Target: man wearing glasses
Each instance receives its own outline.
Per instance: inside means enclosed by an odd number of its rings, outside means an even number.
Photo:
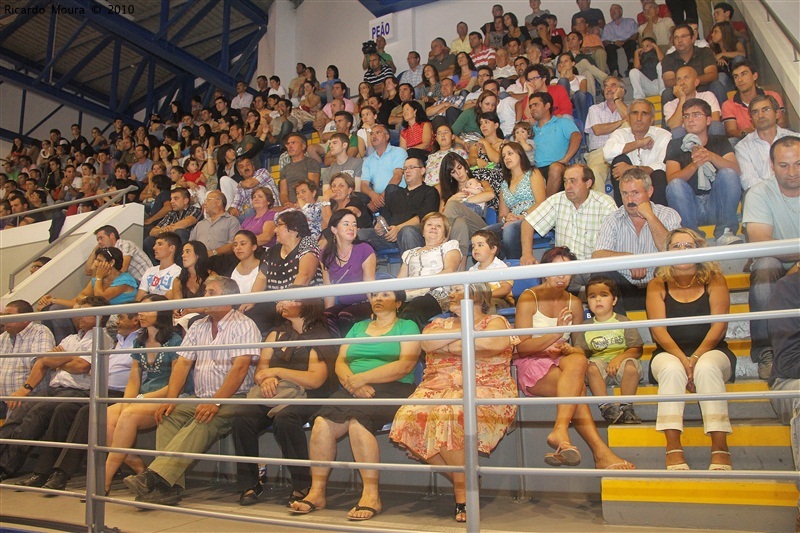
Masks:
[[[415,157],[408,157],[401,167],[406,186],[388,184],[385,190],[385,204],[381,207],[378,222],[374,228],[358,229],[358,238],[367,242],[377,251],[397,247],[401,254],[410,249],[424,246],[424,239],[420,230],[420,224],[425,215],[439,210],[440,197],[437,190],[423,182],[426,167],[423,161]]]
[[[209,256],[209,269],[219,274],[229,275],[238,262],[233,253],[232,241],[235,235],[241,228],[238,220],[226,211],[226,198],[219,190],[208,192],[203,206],[204,210],[204,218],[195,225],[190,234],[189,240],[199,240],[206,246]]]
[[[777,100],[772,95],[760,94],[752,99],[749,106],[749,114],[755,127],[754,131],[746,135],[735,147],[735,154],[741,169],[741,180],[742,188],[746,191],[760,182],[774,177],[769,157],[770,148],[775,141],[786,136],[797,136],[797,134],[779,126],[779,117],[784,116]]]
[[[666,193],[668,205],[678,211],[683,221],[683,226],[698,231],[701,224],[715,224],[714,235],[717,245],[742,243],[742,238],[736,235],[739,228],[737,210],[741,195],[740,169],[732,147],[725,136],[709,134],[709,126],[712,120],[710,106],[706,101],[694,98],[683,103],[683,125],[687,134],[681,138],[674,138],[668,145],[665,159],[667,183]]]

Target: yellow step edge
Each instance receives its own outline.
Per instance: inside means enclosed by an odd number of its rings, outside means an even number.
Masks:
[[[728,341],[728,348],[738,357],[750,357],[751,351],[751,339],[732,339]],[[655,349],[655,344],[645,344],[643,348],[643,354],[641,360],[651,360]]]
[[[746,380],[735,383],[726,383],[726,392],[765,392],[769,391],[768,383],[762,380]],[[657,395],[658,385],[640,385],[637,390],[637,395]],[[621,395],[619,387],[614,387],[615,395]]]
[[[745,303],[741,303],[739,304],[732,304],[730,307],[730,313],[735,314],[745,314],[749,313],[749,304]],[[627,314],[628,318],[632,321],[638,321],[647,320],[647,316],[645,310],[637,310],[635,311],[628,311]]]
[[[772,481],[738,481],[716,480],[711,481],[664,479],[614,479],[608,478],[602,480],[602,501],[672,503],[719,505],[731,505],[792,507],[797,505],[798,491],[792,483]]]
[[[790,426],[777,425],[764,425],[738,424],[734,423],[733,432],[728,435],[727,443],[731,447],[791,447]],[[665,448],[665,436],[660,432],[655,430],[653,425],[632,426],[628,425],[614,425],[608,427],[608,439],[610,448]],[[694,426],[689,426],[684,428],[681,440],[684,447],[710,447],[710,437],[705,435],[702,427]]]

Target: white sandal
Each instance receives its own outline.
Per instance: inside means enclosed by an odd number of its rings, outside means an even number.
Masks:
[[[669,471],[686,471],[690,470],[689,465],[684,461],[683,463],[679,463],[671,465],[667,465],[666,468]],[[666,456],[674,453],[684,453],[684,449],[675,449],[666,451]]]
[[[732,465],[726,464],[721,464],[711,463],[709,467],[709,471],[729,471],[733,470]],[[730,458],[730,452],[722,450],[711,451],[712,456],[715,455],[726,455]]]

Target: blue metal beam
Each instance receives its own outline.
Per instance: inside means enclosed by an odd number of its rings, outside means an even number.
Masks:
[[[89,113],[98,117],[113,120],[118,114],[104,106],[62,90],[56,90],[51,86],[37,81],[33,78],[16,71],[0,66],[0,79],[24,88],[35,93],[52,99],[60,103],[80,110],[84,110]],[[133,123],[137,124],[140,122],[131,116],[127,116],[126,119]]]
[[[155,34],[155,39],[160,39],[166,37],[167,33],[171,27],[177,23],[177,21],[181,20],[184,16],[195,4],[195,2],[186,1],[183,5],[173,17]]]
[[[9,50],[0,47],[0,55],[7,61],[11,63],[18,69],[33,73],[40,73],[42,66],[38,64],[34,64],[30,63],[28,58],[23,57]],[[91,87],[73,81],[70,88],[74,93],[80,93],[96,101],[105,102],[109,96]],[[50,84],[46,81],[39,81],[38,83]],[[56,79],[59,78],[58,73],[56,73]]]
[[[119,36],[136,48],[141,48],[143,54],[149,54],[167,63],[210,81],[216,85],[230,91],[235,90],[235,79],[186,52],[171,42],[155,38],[154,34],[121,16],[107,13],[92,13],[92,7],[101,6],[92,0],[62,0],[62,5],[70,6],[84,9],[86,20],[90,22],[94,28],[105,34],[111,34]]]
[[[229,45],[230,43],[230,36],[228,31],[223,31],[222,33],[221,52],[220,69],[227,72],[229,68],[231,58]],[[231,0],[223,0],[223,22],[222,27],[226,29],[230,28]]]
[[[57,50],[42,68],[39,75],[37,76],[36,80],[43,80],[55,63],[61,58],[62,54],[68,50],[74,41],[83,31],[88,23],[88,20],[84,20],[67,40],[62,47]]]
[[[54,84],[55,89],[60,89],[73,80],[76,75],[91,62],[95,60],[98,53],[105,48],[112,41],[113,37],[109,36],[106,36],[89,52],[66,73]],[[112,77],[116,77],[114,73],[112,73]]]
[[[128,104],[137,85],[138,81],[141,77],[148,62],[144,57],[140,62],[129,86],[122,100],[117,108],[117,113],[121,113],[128,108]]]
[[[45,0],[31,0],[23,7],[21,7],[22,11],[14,20],[0,31],[0,43],[13,34],[18,29],[29,21],[34,17],[39,15],[31,12],[32,9],[51,4],[50,2]]]
[[[171,42],[179,44],[184,37],[188,33],[196,27],[197,23],[207,16],[212,11],[216,5],[215,0],[207,0],[206,5],[197,12],[190,20],[186,22],[178,32],[172,37]]]
[[[47,121],[59,111],[64,107],[64,104],[60,104],[52,110],[44,117],[27,131],[23,135],[27,137],[34,131]]]
[[[118,38],[115,40],[112,59],[112,69],[110,87],[109,104],[109,108],[116,109],[118,100],[118,85],[120,68],[121,46],[121,39]]]
[[[242,39],[249,39],[239,59],[234,64],[228,72],[236,78],[238,73],[250,57],[255,53],[257,53],[258,48],[258,44],[266,31],[266,28],[260,28],[248,36],[247,36]],[[251,76],[246,81],[249,83]]]
[[[249,0],[231,0],[233,7],[248,18],[259,23],[266,27],[268,20],[268,13],[262,9],[257,5]]]

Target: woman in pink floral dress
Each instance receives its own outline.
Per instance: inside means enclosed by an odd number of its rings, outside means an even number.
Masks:
[[[397,411],[389,438],[405,448],[415,457],[434,465],[464,465],[464,426],[462,405],[405,405]],[[462,345],[460,340],[424,340],[421,345],[426,353],[426,366],[422,381],[410,399],[429,398],[463,398],[462,367]],[[510,365],[513,348],[519,341],[515,336],[476,339],[477,398],[517,397],[517,387],[510,374]],[[516,405],[487,405],[478,407],[478,450],[487,454],[495,448],[513,421],[516,413]],[[470,294],[474,303],[474,327],[476,331],[512,329],[504,317],[486,314],[491,303],[491,290],[486,283],[470,285]],[[435,319],[422,333],[458,332],[461,328],[460,309],[463,291],[452,290],[450,311],[456,314],[455,318]],[[455,519],[459,522],[466,521],[466,498],[465,477],[463,473],[452,473],[450,477],[454,485],[455,501]]]

